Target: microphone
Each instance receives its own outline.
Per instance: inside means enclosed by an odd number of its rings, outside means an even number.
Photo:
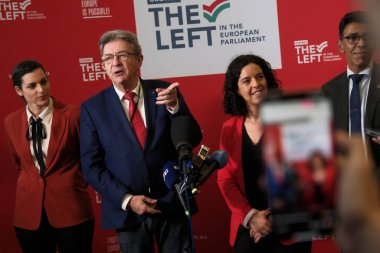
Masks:
[[[198,210],[198,208],[193,195],[190,194],[189,187],[187,184],[186,179],[180,181],[180,175],[178,167],[175,163],[171,162],[165,162],[163,169],[163,179],[166,185],[169,190],[175,190],[179,198],[181,204],[184,209],[187,216],[195,214]]]
[[[175,183],[178,183],[179,179],[179,173],[178,168],[175,163],[171,162],[167,162],[164,164],[163,171],[163,179],[165,184],[169,190],[173,190],[174,188]]]
[[[176,149],[178,154],[180,168],[184,161],[186,163],[192,158],[192,149],[199,144],[202,138],[202,134],[198,125],[192,117],[188,116],[179,116],[172,119],[171,129],[171,133],[172,141]]]
[[[192,194],[196,194],[199,193],[198,187],[206,181],[212,173],[215,170],[223,168],[227,163],[229,158],[227,152],[224,150],[217,150],[209,156],[207,156],[203,163],[203,164],[199,169],[199,176],[192,183]]]

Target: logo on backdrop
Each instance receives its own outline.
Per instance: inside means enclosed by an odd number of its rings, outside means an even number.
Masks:
[[[83,82],[93,82],[101,80],[106,80],[107,76],[106,75],[106,71],[104,70],[101,62],[95,62],[92,57],[86,57],[84,58],[79,58],[79,65],[81,69]]]
[[[9,0],[0,0],[0,21],[6,21],[27,20],[31,20],[46,19],[46,15],[37,11],[32,9],[32,0],[19,1]]]
[[[141,71],[144,78],[157,78],[224,73],[230,61],[239,54],[248,53],[253,53],[261,55],[276,69],[281,68],[281,56],[279,38],[276,0],[269,0],[265,1],[255,0],[248,1],[242,0],[200,0],[196,1],[190,0],[134,0],[137,34],[144,53],[145,59],[159,59],[167,64],[158,64],[153,60],[144,62]]]
[[[312,44],[307,40],[296,40],[298,41],[294,41],[294,47],[296,51],[297,57],[297,63],[300,64],[307,64],[325,62],[329,62],[338,61],[342,60],[342,57],[338,54],[334,54],[333,52],[329,52],[328,47],[328,41],[324,41],[316,44]]]
[[[203,12],[203,17],[209,21],[211,23],[215,22],[220,13],[224,11],[225,9],[230,8],[230,3],[227,1],[229,0],[218,0],[214,2],[210,5],[211,6],[205,5],[202,6]]]
[[[82,14],[83,19],[92,19],[97,18],[95,19],[104,18],[110,18],[112,17],[110,8],[109,7],[105,7],[100,4],[99,5],[100,0],[81,0]]]

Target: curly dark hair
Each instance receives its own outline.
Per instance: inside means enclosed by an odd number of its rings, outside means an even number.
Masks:
[[[258,65],[262,70],[266,80],[268,88],[268,90],[279,90],[281,83],[276,77],[275,73],[272,69],[270,64],[262,58],[256,55],[250,54],[248,55],[241,55],[235,58],[229,65],[227,71],[225,75],[224,90],[224,112],[233,116],[242,115],[246,115],[247,109],[244,99],[238,94],[238,80],[242,69],[247,65],[251,63]]]

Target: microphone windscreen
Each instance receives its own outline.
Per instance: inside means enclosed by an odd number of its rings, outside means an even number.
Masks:
[[[198,145],[201,141],[202,137],[202,134],[196,120],[189,116],[179,116],[174,118],[173,118],[171,126],[171,133],[172,141],[177,150],[183,145],[187,145],[191,149]]]
[[[217,162],[217,166],[214,168],[218,169],[223,168],[227,163],[229,158],[227,152],[224,150],[217,150],[211,154],[210,159],[213,161]]]
[[[163,168],[163,179],[165,183],[165,184],[169,190],[173,190],[174,189],[174,185],[177,183],[179,176],[178,168],[177,170],[175,167],[175,163],[171,162],[166,162]]]
[[[194,186],[197,187],[204,183],[209,177],[213,172],[214,170],[219,169],[220,169],[226,165],[228,160],[228,156],[226,151],[224,150],[216,150],[211,156],[207,156],[204,164],[201,168],[200,171],[199,176],[194,183]]]

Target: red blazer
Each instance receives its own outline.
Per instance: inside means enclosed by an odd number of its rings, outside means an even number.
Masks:
[[[237,116],[239,117],[234,117],[228,120],[223,124],[220,143],[220,148],[226,150],[229,156],[228,164],[222,169],[218,171],[218,185],[225,200],[231,212],[230,231],[230,245],[233,246],[236,238],[239,225],[243,223],[245,217],[252,208],[249,204],[246,197],[245,191],[244,178],[241,158],[242,152],[242,132],[244,120],[244,116]]]
[[[53,104],[52,133],[50,139],[46,163],[46,173],[42,178],[34,164],[30,148],[30,143],[26,138],[26,133],[28,129],[28,125],[26,111],[25,107],[8,115],[5,119],[5,127],[8,147],[11,155],[12,161],[15,166],[20,172],[17,181],[14,220],[14,225],[18,227],[31,230],[39,228],[42,209],[44,205],[50,224],[54,227],[60,228],[75,225],[93,218],[93,213],[91,201],[87,189],[87,183],[83,180],[80,164],[79,137],[79,106],[66,106],[53,98]]]

